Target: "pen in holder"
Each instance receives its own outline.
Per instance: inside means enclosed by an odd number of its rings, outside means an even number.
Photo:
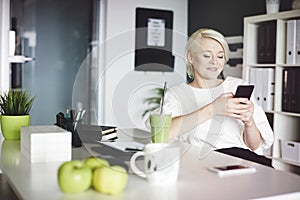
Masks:
[[[61,112],[56,115],[56,125],[66,130],[71,132],[72,134],[72,147],[80,147],[82,146],[82,142],[78,134],[77,129],[76,129],[78,124],[82,123],[82,120],[74,120],[74,118],[73,117],[69,118],[65,118],[63,112],[62,114]]]

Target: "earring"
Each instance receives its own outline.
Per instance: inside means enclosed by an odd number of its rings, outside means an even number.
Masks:
[[[188,75],[190,79],[194,79],[194,69],[192,63],[190,63],[190,69]]]

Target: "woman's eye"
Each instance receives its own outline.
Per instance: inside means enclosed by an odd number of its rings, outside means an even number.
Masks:
[[[210,58],[210,55],[202,55],[206,58]]]
[[[222,56],[218,56],[219,59],[223,59],[224,58],[223,54]]]

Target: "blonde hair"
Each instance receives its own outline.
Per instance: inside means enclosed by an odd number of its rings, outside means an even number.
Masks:
[[[197,41],[202,38],[210,38],[215,40],[220,43],[224,51],[225,61],[227,62],[229,59],[229,49],[228,44],[224,36],[220,33],[219,32],[212,29],[204,28],[202,28],[193,33],[190,37],[186,45],[185,50],[185,62],[188,76],[192,79],[194,78],[194,72],[192,64],[189,62],[188,57],[189,52],[197,46],[199,45]]]

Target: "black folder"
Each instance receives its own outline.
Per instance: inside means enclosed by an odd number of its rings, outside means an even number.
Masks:
[[[300,68],[290,67],[291,68],[287,68],[283,69],[283,76],[282,95],[282,111],[297,113],[300,113]]]
[[[261,24],[258,28],[257,35],[257,63],[262,64],[271,64],[275,63],[276,47],[276,21],[272,21],[265,23]]]

